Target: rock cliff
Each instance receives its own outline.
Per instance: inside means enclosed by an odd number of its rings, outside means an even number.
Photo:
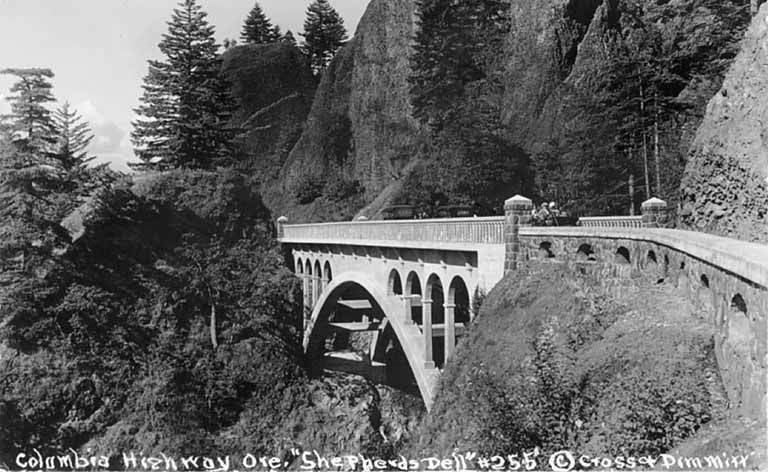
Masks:
[[[411,157],[419,127],[411,116],[407,82],[411,40],[415,26],[415,0],[372,0],[362,18],[354,37],[337,55],[323,75],[303,133],[288,157],[279,181],[265,195],[274,213],[285,212],[290,218],[317,219],[321,216],[333,217],[330,206],[342,210],[335,217],[346,217],[373,199],[398,176]]]
[[[244,128],[244,132],[237,140],[240,166],[254,174],[261,183],[269,182],[277,177],[291,150],[301,134],[314,97],[316,82],[306,59],[296,47],[285,43],[276,43],[264,45],[249,44],[232,48],[223,53],[223,72],[232,84],[232,91],[240,105],[233,118],[233,125]]]
[[[706,115],[693,143],[681,188],[683,200],[680,222],[688,228],[753,241],[768,243],[768,127],[768,76],[764,73],[768,63],[768,5],[763,5],[753,22],[739,54],[727,75],[721,90],[709,102]]]
[[[430,137],[413,117],[408,84],[413,39],[416,28],[416,0],[372,0],[361,20],[354,37],[338,54],[323,74],[304,125],[280,132],[291,137],[265,147],[276,150],[253,155],[270,170],[263,175],[265,201],[275,214],[285,214],[292,221],[324,221],[349,219],[360,213],[376,218],[379,210],[401,197],[404,179],[423,160],[420,154]],[[585,132],[590,111],[584,104],[604,72],[606,60],[605,32],[629,28],[626,3],[615,0],[512,0],[510,29],[499,56],[503,72],[499,80],[504,90],[501,107],[507,139],[531,157],[534,168],[549,159],[560,159],[563,153],[573,151],[580,163],[592,152],[575,149]],[[701,120],[707,100],[719,89],[722,78],[719,72],[692,78],[671,95],[691,106],[684,118],[663,129],[659,152],[668,164],[662,175],[662,195],[675,205],[685,156]],[[647,7],[657,13],[663,11],[678,24],[703,23],[724,24],[721,12],[711,12],[703,0],[675,0]],[[701,50],[703,41],[685,35],[685,47]],[[724,47],[722,39],[709,39],[707,49]],[[236,48],[229,63],[245,52]],[[247,148],[261,149],[259,138]],[[248,81],[240,79],[241,86],[254,87]],[[653,194],[659,193],[654,179]]]

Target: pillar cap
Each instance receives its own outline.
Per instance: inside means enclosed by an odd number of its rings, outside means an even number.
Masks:
[[[289,221],[287,217],[285,216],[280,216],[277,220],[278,223],[287,223]]]
[[[641,204],[641,208],[658,208],[662,207],[666,208],[667,204],[667,202],[655,197],[652,198],[648,200],[647,200]]]
[[[369,219],[366,216],[362,215],[355,218],[355,221],[366,221]]]
[[[509,208],[532,207],[532,201],[525,197],[518,194],[510,198],[505,201],[505,209]]]

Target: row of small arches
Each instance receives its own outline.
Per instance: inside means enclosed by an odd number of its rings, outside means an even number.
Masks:
[[[406,282],[403,284],[401,275],[397,269],[392,269],[389,275],[387,285],[387,295],[411,296],[416,295],[422,296],[426,299],[435,300],[436,290],[443,292],[444,285],[439,275],[433,273],[428,276],[426,283],[422,290],[421,280],[416,271],[410,271],[406,277]],[[466,284],[464,280],[461,276],[457,275],[452,278],[448,288],[448,293],[446,303],[453,304],[462,304],[469,305],[469,292]]]
[[[578,259],[590,261],[597,261],[596,253],[590,244],[581,244],[576,252]],[[631,264],[632,261],[629,249],[623,246],[619,246],[614,253],[614,260],[617,264],[626,265]],[[730,304],[731,310],[748,315],[747,305],[742,295],[737,293],[732,298]],[[551,242],[546,241],[539,244],[539,253],[541,258],[554,258],[553,246]],[[646,263],[657,265],[659,262],[655,251],[649,250],[646,254]],[[701,274],[699,280],[702,287],[709,289],[710,285],[709,279],[706,274]],[[670,263],[668,255],[664,255],[664,264],[663,268],[665,273]],[[685,262],[684,261],[679,265],[682,272],[685,268]],[[663,278],[658,281],[662,282]]]

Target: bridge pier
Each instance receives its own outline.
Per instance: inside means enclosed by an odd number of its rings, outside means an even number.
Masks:
[[[412,309],[413,301],[411,295],[400,296],[403,304],[403,309],[404,321],[406,325],[413,325],[412,314]]]
[[[424,298],[422,301],[422,316],[423,330],[425,345],[425,358],[424,367],[428,369],[434,369],[435,367],[433,352],[432,312],[432,306],[433,300]]]
[[[314,305],[320,297],[320,275],[313,273],[312,276],[312,305],[310,306],[314,307]]]
[[[310,289],[309,275],[304,273],[300,274],[302,285],[303,303],[305,308],[311,311],[312,305],[310,301]]]
[[[455,350],[456,341],[455,330],[455,304],[451,303],[444,303],[445,322],[444,320],[445,326],[444,341],[445,351],[444,362],[447,363],[452,357]]]

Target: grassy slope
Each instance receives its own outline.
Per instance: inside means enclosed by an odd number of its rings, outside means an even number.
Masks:
[[[685,451],[701,451],[703,443],[692,437],[702,422],[725,417],[724,395],[714,356],[712,338],[707,322],[691,315],[695,310],[670,286],[654,284],[636,277],[621,277],[607,269],[579,278],[562,266],[548,265],[507,277],[489,295],[469,336],[459,344],[457,356],[444,373],[433,413],[425,420],[409,453],[449,453],[455,450],[509,453],[540,445],[545,451],[563,447],[584,453],[620,454],[661,453],[689,438]],[[740,435],[754,439],[754,429]]]

